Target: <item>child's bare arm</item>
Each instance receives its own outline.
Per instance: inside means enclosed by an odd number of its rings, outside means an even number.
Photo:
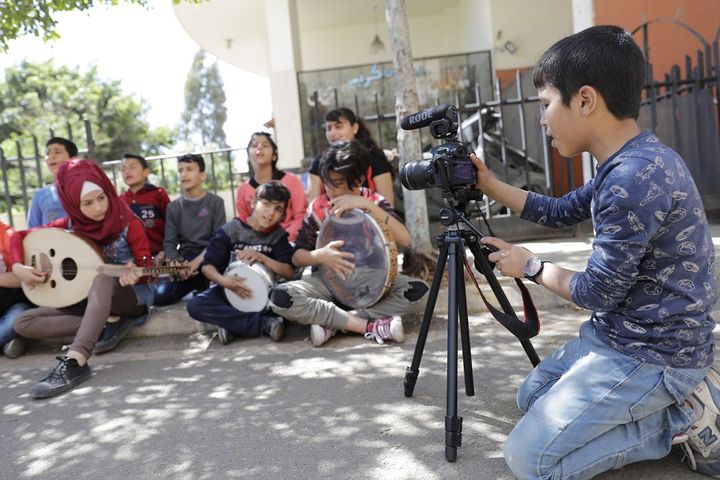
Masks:
[[[0,274],[0,287],[9,288],[19,288],[21,285],[20,279],[14,274],[10,272]]]

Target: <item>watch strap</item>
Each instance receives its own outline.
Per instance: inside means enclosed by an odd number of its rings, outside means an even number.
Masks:
[[[538,284],[537,279],[538,276],[542,273],[544,269],[544,265],[547,263],[553,263],[547,260],[542,260],[540,266],[540,267],[537,272],[533,275],[526,275],[526,278],[530,280],[536,284]]]

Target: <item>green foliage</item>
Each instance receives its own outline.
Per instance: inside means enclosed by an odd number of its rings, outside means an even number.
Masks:
[[[201,148],[207,148],[211,146],[222,148],[227,146],[224,129],[224,125],[227,118],[226,99],[223,82],[216,62],[207,66],[205,52],[201,49],[195,56],[185,84],[185,110],[182,115],[181,130],[186,139],[191,142],[193,138],[199,138]]]
[[[56,13],[71,11],[85,11],[96,5],[102,4],[109,5],[117,5],[120,0],[11,0],[4,2],[0,2],[0,23],[3,27],[0,31],[0,50],[5,51],[8,46],[8,41],[15,39],[23,35],[30,34],[48,40],[59,38],[56,29],[57,22],[54,18]],[[147,0],[123,0],[129,3],[146,5]]]
[[[57,39],[59,36],[56,30],[57,22],[54,17],[58,13],[72,11],[86,11],[95,6],[103,5],[110,6],[118,5],[121,1],[132,4],[147,6],[148,0],[9,0],[0,2],[0,26],[0,52],[7,50],[9,41],[28,34],[48,40]],[[173,3],[178,4],[182,1],[197,4],[207,0],[173,0]]]
[[[41,144],[40,149],[44,154],[44,142],[50,135],[51,128],[57,135],[67,136],[68,128],[76,139],[86,139],[85,120],[90,122],[92,135],[95,146],[94,158],[101,161],[118,159],[127,151],[155,153],[174,141],[175,133],[167,129],[151,130],[145,118],[148,107],[142,100],[123,94],[119,81],[101,79],[95,67],[83,72],[77,69],[64,66],[54,67],[52,60],[41,63],[22,62],[18,67],[8,68],[5,73],[5,82],[0,83],[0,140],[20,138],[24,148],[35,148],[28,145],[33,134]],[[87,141],[75,141],[82,150]]]

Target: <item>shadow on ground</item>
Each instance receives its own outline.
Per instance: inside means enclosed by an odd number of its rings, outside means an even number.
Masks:
[[[463,438],[456,464],[444,461],[446,321],[434,319],[413,398],[404,398],[402,382],[405,368],[410,364],[415,344],[415,334],[403,345],[377,345],[355,336],[340,336],[319,349],[309,346],[306,327],[293,326],[284,342],[274,344],[265,339],[242,340],[223,347],[210,335],[125,341],[115,352],[91,359],[95,374],[86,384],[68,394],[45,401],[33,401],[27,394],[31,383],[43,377],[53,364],[47,349],[14,361],[0,358],[0,435],[3,478],[114,479],[287,479],[291,478],[334,479],[513,479],[502,458],[502,444],[519,416],[514,404],[517,385],[531,366],[520,345],[486,315],[471,318],[472,348],[476,397],[465,397],[461,370],[458,413],[464,417]],[[533,341],[541,357],[573,335],[586,313],[559,309],[543,319],[547,333]],[[644,463],[599,477],[605,479],[703,478],[690,473],[675,455],[660,462]]]

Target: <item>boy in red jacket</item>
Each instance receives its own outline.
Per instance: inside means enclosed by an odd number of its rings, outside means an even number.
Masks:
[[[165,190],[147,182],[150,172],[146,159],[139,155],[127,153],[123,155],[122,170],[122,177],[128,188],[121,196],[122,200],[126,203],[142,222],[150,244],[151,253],[155,257],[156,263],[160,262],[163,256],[163,248],[165,217],[165,212],[170,200]]]

